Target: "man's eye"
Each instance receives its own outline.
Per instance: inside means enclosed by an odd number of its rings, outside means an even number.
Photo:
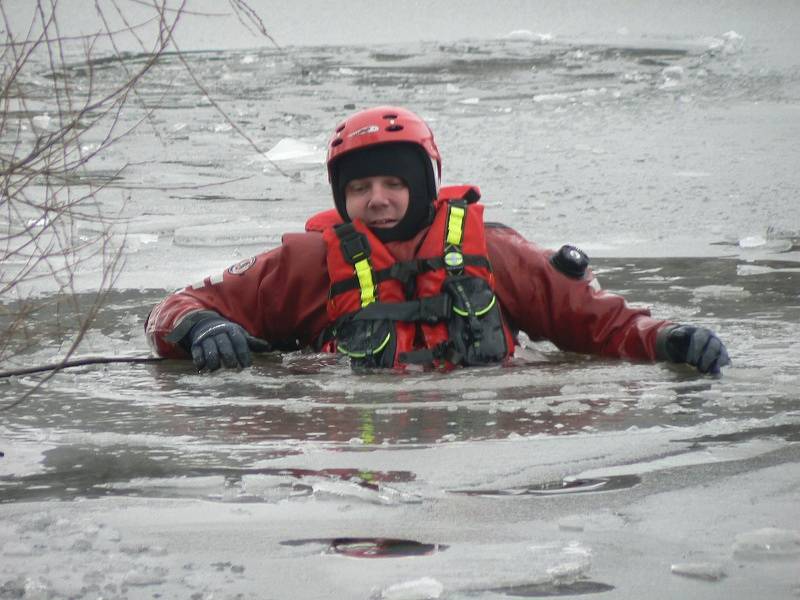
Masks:
[[[388,187],[394,188],[397,189],[405,187],[403,181],[401,180],[394,180],[387,182]]]

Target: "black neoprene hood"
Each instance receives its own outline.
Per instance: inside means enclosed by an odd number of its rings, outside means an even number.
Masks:
[[[372,231],[382,242],[408,240],[430,223],[432,212],[432,203],[437,194],[432,163],[422,147],[412,143],[399,142],[376,145],[350,152],[337,159],[333,166],[331,184],[336,207],[341,217],[346,221],[351,220],[346,210],[345,189],[348,183],[352,180],[376,176],[393,176],[402,179],[409,189],[409,206],[404,216],[396,226],[388,229],[377,228]]]

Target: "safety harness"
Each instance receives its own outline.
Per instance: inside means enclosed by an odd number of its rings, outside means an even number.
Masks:
[[[327,311],[332,324],[324,334],[327,341],[335,340],[337,350],[349,356],[354,367],[400,367],[407,364],[418,364],[442,368],[458,365],[495,364],[510,355],[513,349],[513,338],[503,319],[494,291],[494,280],[487,254],[483,222],[483,206],[477,202],[480,192],[472,186],[453,186],[442,189],[437,200],[434,220],[415,258],[410,261],[396,261],[381,241],[360,220],[324,228],[323,235],[327,245],[327,262],[331,283]]]

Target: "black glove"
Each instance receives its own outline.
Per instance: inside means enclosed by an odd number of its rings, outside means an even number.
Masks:
[[[221,365],[227,368],[249,367],[252,363],[251,351],[264,352],[272,349],[268,342],[254,337],[249,334],[239,325],[218,316],[214,316],[201,319],[193,325],[185,338],[185,343],[191,353],[193,361],[198,370],[206,369],[212,371],[219,369]]]
[[[657,344],[659,357],[678,363],[686,363],[695,367],[702,373],[716,375],[721,374],[721,367],[729,365],[731,361],[723,343],[712,330],[706,328],[687,325],[674,325],[659,332],[659,338]]]

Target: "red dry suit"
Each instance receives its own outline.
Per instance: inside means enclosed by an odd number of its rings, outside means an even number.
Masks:
[[[279,348],[313,347],[319,349],[323,332],[333,324],[326,307],[331,284],[327,263],[327,247],[322,233],[312,229],[332,224],[335,211],[330,211],[328,217],[321,216],[309,223],[306,232],[285,234],[281,246],[231,266],[220,276],[211,277],[168,296],[152,310],[145,324],[148,341],[159,355],[169,357],[187,357],[186,351],[175,342],[188,332],[193,319],[185,319],[192,312],[211,310],[242,326],[252,335],[266,340]],[[494,278],[494,289],[505,321],[512,330],[525,332],[532,340],[547,339],[563,350],[636,360],[656,360],[656,336],[670,322],[651,318],[648,309],[630,307],[622,297],[600,289],[590,270],[580,277],[570,276],[554,264],[552,251],[542,249],[506,226],[487,224],[485,228],[486,247]],[[410,240],[388,243],[384,246],[396,261],[409,261],[417,257],[428,233],[427,227]]]

